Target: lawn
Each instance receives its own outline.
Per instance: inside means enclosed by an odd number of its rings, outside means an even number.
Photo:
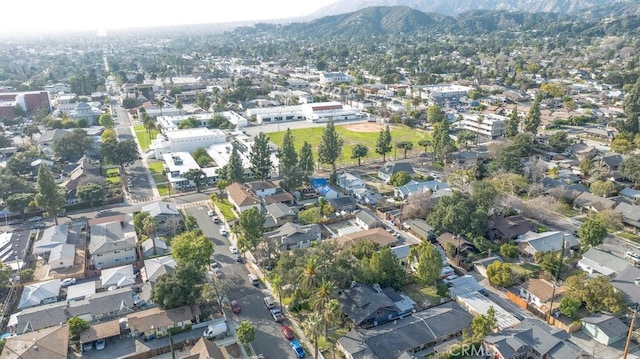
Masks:
[[[364,162],[383,158],[375,152],[375,145],[380,132],[376,128],[376,124],[370,124],[370,129],[361,132],[354,129],[353,125],[336,125],[336,131],[344,141],[341,157],[337,161],[337,165],[350,165],[357,164],[357,160],[351,158],[352,147],[357,144],[363,144],[369,147],[369,154],[361,160]],[[411,141],[413,144],[413,149],[407,155],[414,155],[424,152],[424,148],[418,146],[418,141],[424,138],[431,138],[431,135],[425,131],[401,125],[391,125],[390,127],[393,143],[404,141]],[[324,127],[311,127],[291,130],[295,138],[295,142],[296,150],[299,151],[305,139],[312,146],[316,155],[317,149],[321,139]],[[268,136],[273,143],[279,146],[281,145],[286,131],[269,133]],[[390,154],[387,154],[387,158],[395,158],[402,159],[404,151],[400,149],[396,152],[395,145]]]
[[[403,288],[404,293],[417,303],[428,302],[433,305],[440,303],[440,299],[441,297],[436,294],[436,286],[421,286],[417,284],[411,284]]]
[[[640,243],[640,236],[637,235],[632,233],[624,232],[618,232],[620,233],[616,233],[616,235],[625,239],[630,240],[635,242]]]
[[[236,216],[232,210],[232,207],[228,200],[224,199],[219,199],[215,196],[212,196],[211,198],[216,206],[220,211],[224,217],[226,222],[227,221],[232,221],[236,219]]]
[[[514,274],[518,276],[529,277],[531,277],[532,274],[536,273],[540,270],[539,267],[532,264],[526,263],[521,265],[516,263],[510,263],[510,265]]]
[[[164,162],[160,161],[148,161],[148,166],[153,178],[154,182],[156,182],[156,184],[160,183],[164,183],[168,182],[166,177],[163,173],[164,169]]]
[[[140,124],[142,125],[138,125],[134,126],[135,133],[138,140],[143,151],[149,148],[151,141],[151,139],[155,139],[159,131],[155,130],[155,129],[151,131],[151,136],[148,135],[147,131],[144,127],[144,125]]]

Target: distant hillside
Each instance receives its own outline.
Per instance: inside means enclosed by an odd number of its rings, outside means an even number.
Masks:
[[[342,14],[356,11],[373,6],[405,6],[428,13],[436,13],[450,16],[454,16],[473,10],[505,10],[526,12],[531,13],[542,12],[580,15],[589,9],[596,7],[606,12],[607,8],[619,3],[627,4],[622,7],[638,9],[639,0],[340,0],[335,3],[327,6],[311,14],[312,18]]]

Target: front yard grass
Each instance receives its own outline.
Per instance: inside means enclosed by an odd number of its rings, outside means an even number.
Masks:
[[[141,148],[143,151],[149,148],[152,139],[155,139],[159,131],[155,130],[155,129],[151,131],[151,135],[149,137],[149,135],[143,124],[138,125],[134,126],[135,134],[137,138]]]
[[[640,243],[640,236],[637,235],[632,233],[626,232],[618,232],[620,233],[616,233],[616,235],[625,239],[630,240],[635,242]]]
[[[436,286],[424,286],[417,284],[411,284],[403,288],[404,293],[407,295],[417,303],[426,302],[430,303],[431,305],[435,305],[440,303],[440,299],[441,297],[436,294]]]
[[[226,222],[227,221],[232,221],[237,219],[237,218],[232,209],[232,206],[227,199],[220,199],[215,196],[212,196],[212,200],[221,213],[224,217]]]
[[[161,183],[166,183],[167,179],[165,175],[163,174],[164,170],[164,165],[162,161],[149,161],[148,164],[149,169],[152,175],[153,179],[156,184]]]
[[[510,263],[513,273],[517,276],[526,277],[530,277],[534,274],[539,272],[540,268],[537,266],[533,264],[528,263],[520,264],[514,263]]]

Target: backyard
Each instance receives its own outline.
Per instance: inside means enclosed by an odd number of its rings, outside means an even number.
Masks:
[[[149,136],[149,134],[142,124],[134,126],[135,133],[138,140],[143,151],[149,148],[152,139],[155,139],[158,133],[159,132],[155,129],[154,128],[151,132],[151,136]]]
[[[343,140],[344,144],[341,155],[337,162],[338,165],[350,165],[357,164],[357,160],[351,158],[352,147],[357,144],[365,144],[369,149],[369,154],[361,160],[364,162],[383,158],[375,152],[375,145],[381,129],[384,129],[385,125],[374,123],[356,123],[358,124],[340,125],[336,125],[336,131]],[[431,135],[425,131],[401,125],[390,125],[392,139],[392,143],[403,141],[411,141],[413,144],[413,149],[408,151],[408,155],[413,155],[424,152],[424,148],[418,146],[418,141],[425,138],[431,138]],[[316,153],[318,146],[321,141],[322,133],[325,127],[312,127],[291,130],[295,138],[296,151],[300,151],[302,145],[305,140],[311,145]],[[286,131],[269,133],[268,136],[273,143],[279,146],[281,145]],[[403,158],[404,151],[399,148],[396,154],[395,145],[390,154],[387,154],[387,158]]]
[[[169,194],[168,182],[166,176],[163,174],[164,170],[164,163],[161,161],[149,161],[148,166],[155,184],[159,192],[159,196],[164,196]]]
[[[215,205],[223,216],[226,222],[232,221],[237,219],[235,218],[237,218],[232,209],[232,206],[227,199],[219,199],[216,195],[212,195],[211,198]]]

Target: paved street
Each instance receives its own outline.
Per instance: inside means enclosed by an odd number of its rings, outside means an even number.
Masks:
[[[214,223],[207,215],[208,208],[204,205],[193,207],[185,208],[186,213],[195,217],[204,235],[213,241],[215,248],[215,258],[221,266],[224,275],[219,286],[224,288],[226,297],[230,300],[237,300],[243,311],[236,317],[238,321],[248,320],[256,327],[256,338],[252,344],[256,353],[262,353],[268,358],[295,358],[287,340],[283,335],[280,329],[280,325],[273,320],[263,302],[264,297],[271,294],[261,285],[259,289],[252,285],[248,278],[249,272],[245,265],[236,262],[235,257],[229,250],[230,243],[228,238],[221,235],[219,231],[220,225]]]

